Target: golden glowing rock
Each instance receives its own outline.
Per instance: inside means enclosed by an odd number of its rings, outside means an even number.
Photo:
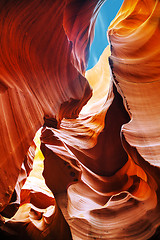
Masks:
[[[1,141],[0,150],[1,154],[0,173],[0,207],[1,211],[0,224],[0,238],[21,239],[47,239],[66,240],[73,239],[78,240],[105,239],[116,240],[124,239],[135,240],[160,239],[159,229],[160,225],[160,102],[159,94],[160,90],[159,78],[160,74],[160,28],[159,24],[160,16],[160,2],[156,0],[125,0],[120,10],[108,29],[108,38],[111,44],[106,47],[97,64],[91,69],[85,72],[89,48],[94,36],[94,25],[100,7],[104,1],[92,0],[82,0],[42,1],[38,0],[28,1],[2,1],[0,3],[0,27],[1,31],[0,60],[0,113]]]

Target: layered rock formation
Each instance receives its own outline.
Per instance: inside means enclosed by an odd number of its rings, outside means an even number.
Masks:
[[[160,211],[160,189],[159,148],[160,128],[159,117],[160,111],[159,88],[159,20],[160,2],[156,0],[125,0],[120,10],[107,31],[110,44],[104,51],[99,61],[93,69],[85,72],[89,51],[94,35],[94,26],[98,12],[104,1],[96,0],[91,1],[87,0],[79,1],[74,0],[52,1],[23,1],[1,0],[0,5],[0,42],[0,98],[1,132],[0,197],[1,217],[0,234],[1,238],[20,239],[117,239],[159,239]]]

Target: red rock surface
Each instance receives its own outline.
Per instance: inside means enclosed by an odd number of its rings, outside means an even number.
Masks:
[[[97,0],[89,1],[66,0],[44,1],[37,0],[29,1],[10,1],[1,0],[0,5],[0,121],[1,132],[0,149],[1,153],[0,174],[0,206],[1,210],[0,227],[0,238],[5,239],[84,239],[125,239],[134,240],[159,239],[159,232],[160,218],[160,172],[159,165],[160,125],[159,116],[160,112],[159,87],[159,20],[160,2],[156,0],[125,0],[119,12],[109,27],[108,34],[110,45],[104,51],[99,61],[94,68],[85,72],[90,45],[94,36],[94,25],[99,9],[104,1]]]

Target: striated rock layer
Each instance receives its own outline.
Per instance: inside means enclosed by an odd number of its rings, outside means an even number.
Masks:
[[[23,1],[1,0],[0,5],[0,42],[0,117],[1,134],[0,195],[1,206],[0,231],[1,238],[18,239],[110,239],[114,240],[123,239],[135,240],[160,239],[159,233],[160,219],[160,170],[159,165],[160,124],[159,117],[160,113],[159,86],[159,22],[160,2],[156,0],[125,0],[120,10],[107,31],[110,44],[104,51],[94,68],[85,73],[89,50],[94,34],[94,25],[99,9],[104,1],[92,0],[78,1],[74,0],[52,1]]]
[[[85,22],[78,25],[78,29],[72,33],[73,23],[78,24],[79,20],[78,13],[75,20],[70,22],[71,18],[75,18],[74,13],[77,7],[74,1],[41,1],[37,0],[33,1],[0,1],[0,14],[1,18],[0,27],[0,57],[1,61],[0,66],[0,93],[1,103],[0,107],[1,135],[1,175],[1,187],[0,195],[1,201],[1,210],[9,200],[4,196],[6,191],[11,196],[26,152],[31,143],[36,132],[43,124],[43,117],[46,125],[50,126],[55,125],[55,118],[58,124],[63,117],[75,118],[83,106],[91,96],[91,90],[86,78],[82,75],[85,65],[86,49],[88,49],[88,42],[89,28],[94,24],[89,22],[93,12],[96,7],[96,2],[93,1],[90,11],[87,2],[81,4],[82,10],[78,9],[80,15],[84,14],[88,12]],[[77,50],[76,46],[83,36],[86,35],[86,40],[81,47]],[[82,61],[84,66],[80,68],[74,65],[75,60],[79,65]],[[12,170],[11,172],[5,172],[8,167],[8,161]],[[70,38],[66,34],[67,30],[72,34]],[[71,8],[73,8],[73,14],[69,13]],[[78,54],[78,50],[81,51],[81,55]],[[5,178],[7,178],[7,186]],[[76,35],[79,31],[79,36]]]

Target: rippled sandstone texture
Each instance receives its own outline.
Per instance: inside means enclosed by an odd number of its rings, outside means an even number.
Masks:
[[[92,70],[85,72],[88,56],[89,47],[93,39],[95,21],[100,7],[104,1],[92,0],[33,1],[1,1],[0,2],[0,120],[1,131],[0,150],[1,154],[0,173],[0,205],[1,209],[0,228],[0,238],[17,239],[123,239],[160,239],[158,229],[160,222],[160,173],[159,166],[160,124],[159,117],[160,113],[159,86],[159,38],[160,2],[155,0],[125,0],[119,12],[111,24],[108,31],[108,37],[110,44],[104,51],[99,61]]]

